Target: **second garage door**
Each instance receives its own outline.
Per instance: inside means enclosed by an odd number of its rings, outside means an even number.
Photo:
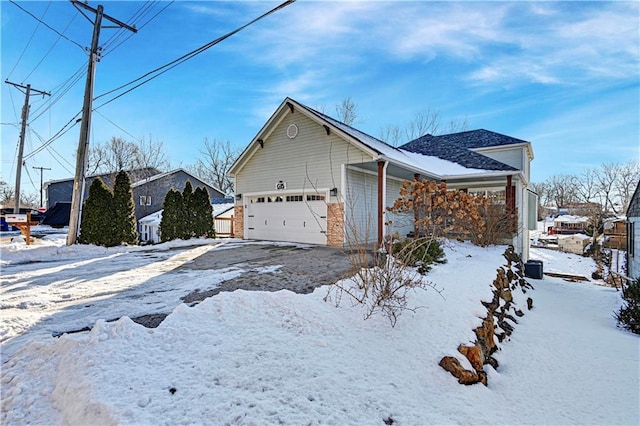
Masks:
[[[327,215],[327,207],[324,195],[301,194],[273,194],[257,195],[250,197],[247,207],[247,236],[250,239],[295,242],[326,245]]]

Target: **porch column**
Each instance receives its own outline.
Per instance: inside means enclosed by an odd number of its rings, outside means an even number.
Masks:
[[[378,192],[377,196],[378,200],[378,224],[377,228],[378,246],[379,247],[383,246],[384,230],[384,218],[385,196],[384,198],[385,192],[384,190],[386,181],[386,166],[387,162],[382,161],[378,161],[377,188]]]
[[[505,192],[506,200],[506,211],[507,215],[513,215],[515,212],[515,189],[512,185],[512,177],[510,174],[507,178],[506,193]]]
[[[419,229],[417,223],[417,222],[420,218],[420,212],[419,207],[417,203],[413,202],[414,218],[414,239],[419,237]],[[419,182],[422,176],[418,173],[414,173],[414,180],[415,182]]]

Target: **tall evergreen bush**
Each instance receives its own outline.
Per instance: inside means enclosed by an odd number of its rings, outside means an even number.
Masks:
[[[636,334],[640,334],[640,279],[631,282],[627,287],[623,287],[623,298],[625,302],[618,312],[616,312],[615,316],[619,324],[624,328]]]
[[[92,183],[89,190],[89,195],[84,203],[82,214],[80,235],[78,241],[84,244],[95,244],[109,247],[114,246],[119,244],[116,234],[115,226],[116,216],[113,195],[109,189],[100,178],[96,178]]]
[[[213,214],[213,209],[208,192],[204,187],[198,187],[194,192],[194,207],[195,221],[194,232],[195,236],[201,236],[209,238],[215,238],[215,234]]]
[[[191,182],[187,181],[182,193],[182,199],[184,216],[182,233],[180,237],[184,239],[188,239],[195,236],[196,220],[196,202]]]
[[[120,171],[116,177],[113,194],[115,210],[115,234],[116,238],[120,243],[137,244],[139,235],[137,229],[137,222],[135,214],[135,206],[130,178],[126,172]]]
[[[162,242],[170,241],[177,238],[181,238],[183,232],[181,229],[181,223],[183,222],[182,205],[182,194],[178,191],[171,189],[165,197],[163,204],[163,211],[160,225],[161,239]]]

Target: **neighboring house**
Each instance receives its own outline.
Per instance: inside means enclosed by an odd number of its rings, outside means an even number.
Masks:
[[[70,179],[65,179],[49,181],[44,184],[44,188],[46,195],[46,206],[48,210],[53,207],[59,202],[72,202],[74,179]],[[89,176],[85,179],[85,187],[83,200],[87,198],[89,193],[89,189],[92,183],[96,178],[100,177],[109,188],[113,188],[117,174],[117,173],[100,174]],[[155,168],[144,168],[127,171],[132,185],[141,180],[161,173]]]
[[[616,217],[605,219],[603,224],[604,234],[604,247],[609,248],[623,250],[627,250],[627,231],[626,227],[627,221],[625,216]]]
[[[188,180],[190,181],[194,190],[198,187],[203,187],[207,189],[210,199],[224,197],[223,192],[182,169],[177,169],[163,174],[154,169],[145,169],[146,173],[138,171],[128,172],[131,177],[133,197],[135,205],[135,216],[138,221],[162,209],[165,196],[172,189],[182,192]],[[73,179],[48,182],[45,186],[47,197],[47,204],[50,209],[57,203],[71,202],[72,196]],[[100,177],[109,188],[113,189],[117,173],[104,175],[88,176],[85,188],[84,197],[88,197],[89,188],[94,179]],[[68,225],[69,216],[67,213],[65,225]],[[138,231],[142,233],[140,223]]]
[[[552,235],[557,234],[565,235],[570,234],[586,233],[587,228],[589,223],[589,218],[587,217],[567,215],[561,215],[554,219],[552,228],[550,228],[548,233]]]
[[[592,239],[593,238],[589,236],[584,234],[576,233],[578,234],[562,235],[558,235],[558,246],[559,250],[566,252],[583,255],[585,249]]]
[[[159,243],[161,235],[160,230],[160,225],[162,217],[162,209],[160,211],[153,213],[138,220],[138,226],[140,235],[139,237],[141,242],[146,243]]]
[[[535,228],[537,198],[529,189],[530,162],[533,158],[532,143],[485,130],[478,130],[440,136],[425,135],[398,148],[392,146],[287,97],[238,158],[230,170],[235,182],[236,199],[235,212],[235,236],[248,239],[287,241],[338,246],[345,246],[352,242],[381,244],[385,236],[397,233],[405,236],[414,230],[412,217],[394,217],[385,210],[398,198],[402,183],[416,178],[446,181],[448,188],[486,194],[505,207],[505,213],[515,215],[517,219],[517,230],[511,241],[524,260],[528,260],[528,231]]]
[[[575,203],[567,204],[562,206],[557,209],[559,215],[589,216],[599,212],[602,210],[602,206],[598,203],[588,202],[586,203]]]
[[[212,201],[213,212],[212,212],[215,222],[216,233],[221,236],[233,236],[233,213],[234,207],[233,198],[217,198]],[[159,243],[161,240],[160,222],[161,224],[163,209],[137,220],[140,234],[140,241],[150,243]]]
[[[640,279],[640,181],[637,185],[626,213],[627,219],[627,275],[634,279]]]

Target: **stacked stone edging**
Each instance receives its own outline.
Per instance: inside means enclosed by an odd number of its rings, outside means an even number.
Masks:
[[[480,326],[474,329],[476,340],[470,345],[460,345],[457,350],[468,359],[474,370],[468,370],[464,368],[456,357],[448,356],[443,357],[439,365],[456,377],[459,383],[468,385],[480,382],[487,386],[487,375],[483,368],[487,363],[497,370],[499,362],[492,356],[499,348],[495,340],[501,343],[514,332],[514,325],[518,323],[516,318],[524,315],[523,311],[515,306],[512,292],[519,288],[524,293],[534,288],[524,277],[524,267],[520,258],[515,252],[513,246],[509,246],[503,255],[508,263],[497,270],[497,276],[493,283],[493,299],[489,302],[481,301],[487,309],[487,313]],[[533,308],[533,299],[528,296],[527,301],[528,311]]]

